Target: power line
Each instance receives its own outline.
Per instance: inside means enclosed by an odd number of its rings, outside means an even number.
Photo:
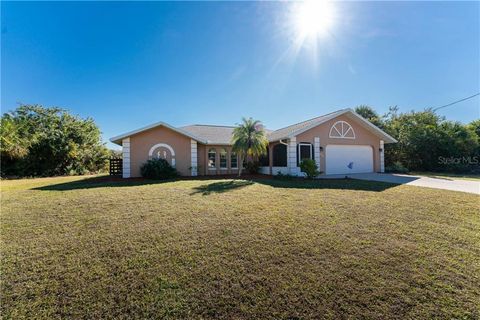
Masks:
[[[480,93],[477,93],[473,95],[459,100],[442,106],[432,109],[432,111],[435,111],[440,109],[443,108],[453,105],[458,103],[472,98],[480,95]]]

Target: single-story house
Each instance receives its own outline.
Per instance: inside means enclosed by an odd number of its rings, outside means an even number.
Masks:
[[[275,175],[279,172],[283,174],[302,175],[298,163],[306,158],[315,160],[323,174],[342,174],[372,172],[384,172],[384,143],[396,143],[395,139],[351,109],[343,109],[338,111],[275,130],[264,129],[269,142],[267,155],[261,159],[260,173]],[[234,174],[238,172],[239,158],[232,148],[231,138],[234,126],[202,125],[190,125],[182,127],[175,127],[162,121],[112,138],[112,142],[121,146],[123,150],[123,178],[140,176],[140,166],[149,159],[159,157],[166,159],[182,176]]]

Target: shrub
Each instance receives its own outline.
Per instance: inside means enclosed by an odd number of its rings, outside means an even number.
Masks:
[[[141,170],[141,175],[146,178],[151,179],[164,180],[174,178],[178,176],[178,172],[164,159],[151,159],[142,165]]]
[[[255,174],[259,172],[260,164],[258,161],[248,161],[245,166],[245,169],[251,174]]]
[[[72,175],[106,171],[108,167],[108,151],[102,142],[100,129],[91,118],[83,119],[59,108],[46,108],[40,105],[22,105],[13,111],[2,115],[0,127],[0,143],[1,175],[18,176],[39,176]]]
[[[391,166],[387,166],[385,169],[386,172],[395,173],[408,173],[409,170],[399,161],[395,161]]]
[[[307,177],[307,178],[312,179],[316,177],[321,173],[318,169],[318,167],[316,163],[313,159],[306,159],[302,161],[301,160],[300,165],[301,171],[305,173]]]
[[[394,168],[392,164],[399,161],[410,170],[419,171],[468,172],[479,165],[468,160],[480,153],[480,140],[475,129],[475,123],[469,125],[447,120],[430,109],[417,112],[398,113],[398,108],[391,108],[384,122],[384,128],[386,132],[397,139],[398,143],[389,144],[385,145],[385,162]],[[451,161],[444,159],[453,159]]]

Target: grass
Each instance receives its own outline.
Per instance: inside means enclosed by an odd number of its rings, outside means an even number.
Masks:
[[[465,180],[476,181],[480,181],[480,174],[463,174],[449,173],[427,172],[410,172],[410,174],[415,175],[427,176],[427,177],[443,179],[452,180]]]
[[[69,177],[8,181],[1,181],[1,317],[5,319],[107,318],[211,319],[478,319],[480,315],[480,234],[479,195],[355,180],[299,181],[259,180],[188,180],[159,183],[143,181],[115,182],[94,178]]]

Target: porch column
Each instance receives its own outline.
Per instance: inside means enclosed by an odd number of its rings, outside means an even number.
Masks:
[[[289,170],[289,174],[294,176],[298,175],[297,160],[297,148],[296,137],[292,137],[289,141],[287,149],[287,165]]]
[[[129,178],[131,177],[130,158],[130,138],[126,138],[122,140],[122,167],[123,167],[122,172],[122,177],[125,178]]]
[[[198,172],[198,165],[197,160],[198,156],[197,151],[197,141],[191,139],[191,176],[197,176]]]
[[[318,168],[319,171],[320,169],[320,137],[314,137],[314,159],[316,164]]]
[[[384,157],[384,141],[382,140],[380,140],[380,147],[381,151],[380,152],[380,172],[383,173],[385,172]]]

